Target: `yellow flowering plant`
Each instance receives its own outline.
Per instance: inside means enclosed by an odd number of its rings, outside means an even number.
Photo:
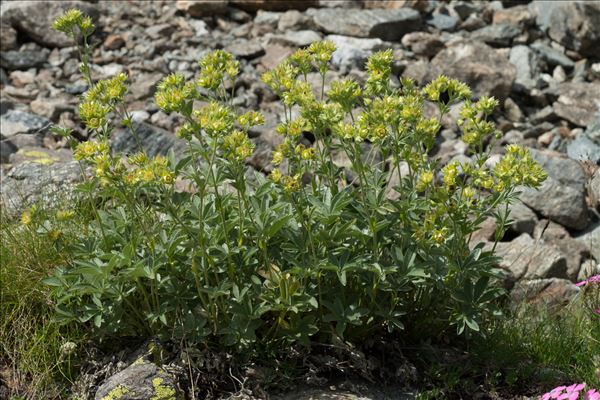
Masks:
[[[258,173],[246,165],[255,148],[247,133],[251,127],[265,123],[263,115],[253,110],[237,110],[229,93],[241,68],[231,55],[219,49],[200,59],[200,75],[189,82],[180,73],[167,76],[158,84],[154,101],[165,113],[179,113],[184,121],[175,134],[187,143],[187,152],[179,157],[147,157],[140,142],[140,152],[122,156],[109,151],[110,112],[122,113],[130,127],[123,104],[125,78],[121,76],[92,85],[82,100],[82,119],[99,139],[74,146],[76,159],[96,168],[91,181],[103,183],[87,189],[104,200],[91,218],[85,239],[72,245],[73,263],[57,269],[48,282],[54,286],[59,317],[67,321],[92,322],[100,332],[143,335],[215,343],[240,349],[258,346],[338,340],[360,341],[376,332],[420,332],[433,337],[455,329],[459,333],[485,332],[481,325],[496,311],[496,300],[503,290],[492,282],[497,275],[494,253],[470,244],[471,235],[489,215],[498,217],[498,241],[509,220],[505,207],[516,197],[518,186],[539,187],[546,175],[525,148],[512,145],[498,164],[489,168],[487,139],[497,134],[489,117],[497,101],[486,96],[474,101],[466,84],[441,76],[421,90],[408,78],[395,85],[390,78],[393,59],[392,51],[377,52],[368,60],[366,83],[345,79],[333,82],[326,92],[324,82],[335,47],[332,42],[320,42],[299,50],[261,78],[281,100],[284,111],[276,132],[284,139],[272,152],[272,168]],[[442,165],[432,152],[442,116],[459,101],[463,104],[458,123],[471,153],[471,162]],[[316,70],[322,78],[320,91],[309,84],[306,76]],[[435,117],[425,115],[424,102],[435,102],[441,114]],[[173,183],[186,181],[185,190]],[[315,141],[304,140],[307,131]],[[194,100],[205,105],[195,109]]]

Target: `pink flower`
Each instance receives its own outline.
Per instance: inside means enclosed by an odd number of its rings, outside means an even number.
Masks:
[[[599,275],[595,275],[590,277],[587,279],[582,281],[575,284],[577,286],[582,286],[588,283],[600,282],[600,273]]]
[[[593,389],[591,389],[584,394],[583,400],[600,400],[600,392],[597,391]]]

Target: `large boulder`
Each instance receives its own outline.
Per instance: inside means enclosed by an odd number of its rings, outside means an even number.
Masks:
[[[56,18],[60,16],[67,10],[73,8],[79,9],[86,14],[97,20],[99,14],[98,7],[90,2],[76,1],[14,1],[3,4],[1,16],[1,20],[2,24],[12,25],[16,30],[22,32],[34,41],[41,45],[49,47],[66,47],[74,45],[74,41],[64,34],[53,29],[52,24]]]
[[[585,200],[587,178],[580,164],[576,161],[555,154],[531,150],[532,156],[544,169],[549,176],[539,189],[523,188],[520,198],[525,204],[547,218],[567,227],[580,230],[585,228],[588,224],[587,206]]]
[[[585,56],[598,56],[598,46],[600,42],[600,3],[594,1],[578,2],[570,1],[568,2],[561,2],[561,7],[555,8],[551,13],[548,34],[552,39],[569,49],[574,50]]]
[[[432,59],[426,79],[431,80],[442,74],[461,80],[470,85],[476,97],[484,95],[491,95],[502,100],[509,96],[516,74],[515,68],[504,55],[483,43],[465,40],[461,40],[448,45]]]
[[[323,32],[348,36],[378,38],[389,41],[396,41],[401,39],[404,34],[420,29],[422,22],[421,17],[418,11],[407,8],[385,10],[383,9],[372,9],[368,10],[354,9],[336,9],[325,8],[321,9],[311,9],[306,12],[313,17],[316,24]]]

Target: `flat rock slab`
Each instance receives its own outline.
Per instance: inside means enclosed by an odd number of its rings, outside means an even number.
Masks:
[[[62,201],[72,198],[74,186],[83,179],[80,167],[77,162],[58,162],[50,164],[46,164],[33,161],[27,161],[14,166],[1,181],[0,202],[9,215],[14,216],[18,215],[26,208],[38,202],[45,207],[50,207],[60,205]]]
[[[150,399],[175,400],[181,398],[178,395],[173,377],[153,363],[141,360],[140,363],[136,362],[128,367],[107,379],[98,389],[95,396],[95,400],[146,400]]]
[[[566,304],[576,296],[581,290],[570,281],[565,279],[550,278],[552,279],[539,279],[521,282],[516,285],[511,292],[511,297],[513,302],[517,303],[525,301],[532,303],[545,303],[551,305],[562,305]]]
[[[418,11],[409,8],[388,10],[378,9],[364,10],[358,9],[324,9],[308,10],[307,13],[313,17],[316,24],[324,32],[348,36],[378,38],[388,41],[396,41],[401,39],[404,34],[420,29],[422,22],[421,17]]]
[[[502,258],[498,266],[509,273],[508,281],[517,281],[523,279],[552,278],[554,277],[563,278],[567,278],[567,261],[565,255],[557,248],[537,241],[527,234],[523,234],[510,242],[499,242],[496,248],[496,254]],[[494,244],[490,243],[485,246],[486,251],[491,249]]]

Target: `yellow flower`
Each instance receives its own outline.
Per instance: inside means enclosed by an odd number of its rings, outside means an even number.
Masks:
[[[300,176],[301,175],[297,174],[293,176],[287,175],[282,177],[282,181],[285,192],[286,191],[290,193],[297,191],[300,189]]]
[[[424,171],[419,177],[419,179],[416,186],[417,191],[421,192],[426,190],[433,181],[433,176],[434,176],[432,171]]]
[[[272,163],[277,166],[281,164],[283,162],[284,158],[284,154],[280,151],[273,151],[272,154]]]
[[[71,219],[75,214],[73,210],[61,210],[57,212],[56,215],[57,220],[61,221],[65,221]]]
[[[62,232],[60,230],[56,230],[54,229],[49,231],[48,230],[47,236],[48,234],[48,238],[52,241],[56,241],[62,236]]]
[[[280,181],[282,177],[281,171],[279,169],[275,169],[270,173],[269,178],[275,183],[281,182]]]
[[[34,211],[33,213],[32,209],[30,209],[24,211],[21,216],[21,223],[24,225],[29,225],[32,223]]]

